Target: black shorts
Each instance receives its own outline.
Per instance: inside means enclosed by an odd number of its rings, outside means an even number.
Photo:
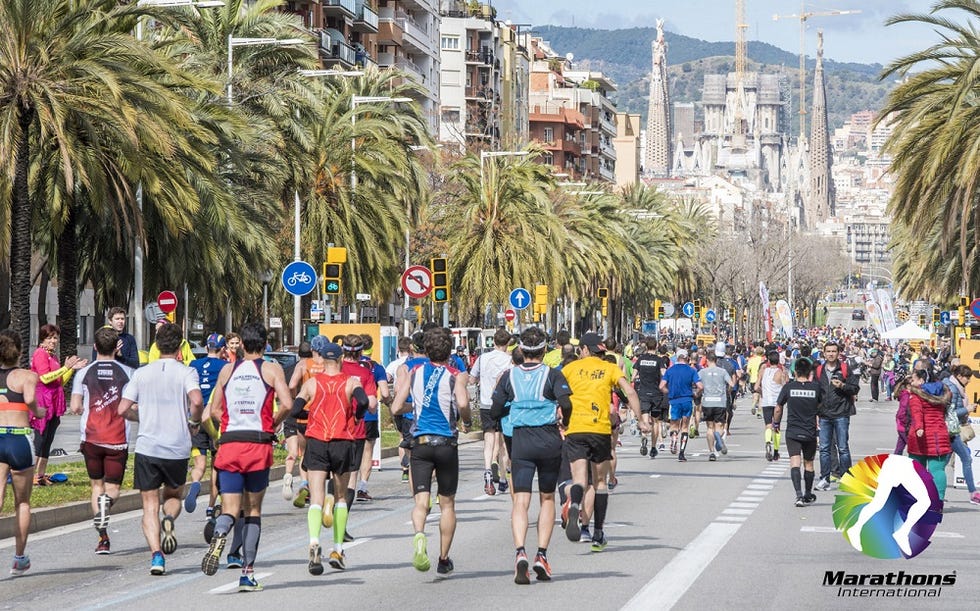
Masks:
[[[786,442],[787,449],[789,456],[796,456],[802,454],[803,460],[808,461],[812,461],[816,455],[817,445],[817,440],[802,440],[787,439]]]
[[[411,449],[411,428],[414,420],[405,418],[403,415],[394,415],[392,418],[395,429],[401,434],[401,440],[399,444],[399,448],[407,449]]]
[[[728,421],[728,411],[726,407],[702,407],[702,422],[724,424]]]
[[[557,425],[550,425],[538,427],[519,427],[514,429],[512,448],[510,452],[513,492],[531,492],[535,472],[537,472],[539,491],[543,493],[553,493],[557,484],[562,458],[562,440]]]
[[[654,395],[640,395],[640,406],[642,414],[649,414],[651,418],[659,420],[669,416],[668,411],[669,407],[667,397],[661,393]]]
[[[298,435],[305,436],[306,432],[306,422],[298,423],[294,418],[287,418],[283,424],[283,433],[285,438],[289,438]]]
[[[453,496],[457,493],[459,478],[459,463],[458,446],[450,445],[433,446],[429,445],[415,445],[411,451],[410,466],[414,488],[413,494],[427,493],[431,492],[431,483],[433,472],[435,472],[438,488],[438,495],[443,496]]]
[[[162,486],[169,488],[179,488],[186,483],[187,474],[188,458],[178,459],[166,459],[143,455],[136,453],[134,467],[134,488],[141,491],[157,490]]]
[[[128,449],[111,449],[87,442],[81,442],[80,451],[84,457],[87,472],[90,479],[95,480],[103,480],[107,483],[119,485],[123,482],[128,456]]]
[[[765,424],[768,425],[772,424],[774,415],[775,406],[762,406],[763,418]]]
[[[604,435],[592,433],[573,433],[567,435],[564,444],[569,462],[573,462],[584,459],[597,464],[611,460],[612,452],[611,435]]]
[[[201,455],[206,455],[210,452],[212,455],[216,452],[216,448],[210,435],[203,431],[199,431],[192,435],[192,456]]]
[[[365,439],[354,440],[354,457],[350,467],[349,472],[359,472],[362,463],[363,453],[365,445]]]
[[[505,449],[506,447],[507,456],[511,455],[513,443],[513,437],[501,434],[503,438]]]
[[[334,440],[327,442],[307,437],[307,448],[303,458],[302,468],[307,471],[320,471],[325,472],[329,475],[338,475],[350,472],[354,460],[355,442],[350,440]]]
[[[379,421],[375,420],[371,421],[365,421],[366,439],[371,440],[375,440],[379,438],[380,434]]]
[[[501,430],[499,421],[491,417],[491,409],[486,409],[480,408],[480,416],[481,428],[483,432],[498,432]]]

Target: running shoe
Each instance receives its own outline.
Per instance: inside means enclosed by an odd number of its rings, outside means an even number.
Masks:
[[[565,501],[562,503],[561,514],[561,527],[564,531],[568,522],[569,509],[571,501],[570,502],[570,497],[566,497]]]
[[[302,509],[304,508],[309,497],[309,491],[308,484],[304,482],[295,496],[293,502],[294,507]]]
[[[369,502],[373,501],[373,497],[365,490],[358,490],[356,494],[356,502]]]
[[[507,479],[501,479],[498,485],[498,491],[502,494],[507,494],[509,486]]]
[[[308,570],[311,575],[318,576],[323,574],[324,570],[321,558],[321,547],[317,544],[310,544],[309,549],[309,557]]]
[[[801,495],[796,496],[795,505],[797,507],[803,507],[805,504],[805,500],[803,496]]]
[[[715,453],[713,452],[709,454],[709,461],[717,461],[717,457]]]
[[[657,457],[659,453],[658,449],[655,447],[651,447],[650,450],[650,458],[653,459]],[[663,450],[662,446],[660,449]]]
[[[765,447],[765,456],[767,461],[771,462],[773,459],[773,447],[771,442],[766,442]]]
[[[213,517],[207,519],[204,529],[204,536],[205,542],[209,544],[212,541],[214,530],[216,523],[216,519]]]
[[[262,591],[262,587],[256,580],[253,573],[247,573],[249,574],[244,574],[240,577],[238,589],[239,592],[251,592]]]
[[[335,550],[330,553],[328,562],[332,568],[339,570],[346,570],[345,560],[345,556],[342,552],[338,552]]]
[[[408,483],[409,481],[409,474],[408,469],[402,469],[401,481],[404,483]]]
[[[525,552],[521,551],[516,554],[514,583],[521,585],[530,585],[529,570],[529,562]]]
[[[751,415],[757,415],[757,407],[753,406],[751,409]]]
[[[154,552],[151,559],[150,575],[162,575],[166,572],[164,556],[162,552]]]
[[[578,542],[590,542],[592,539],[592,534],[587,526],[581,526],[581,534]]]
[[[551,581],[551,571],[550,564],[545,556],[540,553],[538,553],[535,557],[533,568],[539,581]]]
[[[683,451],[679,453],[678,457],[678,461],[681,462],[687,462],[687,459]]]
[[[974,492],[970,497],[970,503],[980,505],[980,492]]]
[[[239,569],[243,567],[243,558],[239,554],[233,553],[229,553],[226,558],[226,569]]]
[[[108,536],[100,536],[100,537],[95,553],[98,555],[106,555],[110,554],[110,541]]]
[[[490,470],[486,470],[484,474],[485,488],[485,493],[489,496],[494,496],[496,493],[496,489],[492,477],[492,473]]]
[[[431,566],[430,561],[427,555],[426,543],[426,535],[420,532],[415,535],[413,543],[413,557],[412,564],[418,571],[425,572],[429,570]]]
[[[722,455],[727,455],[728,451],[727,445],[724,438],[725,437],[719,436],[721,446],[720,451]]]
[[[500,471],[498,462],[493,462],[490,469],[491,475],[491,480],[494,484],[499,483],[500,479]]]
[[[664,442],[662,440],[659,444],[657,449],[661,451],[664,451],[666,448],[666,446]]]
[[[817,500],[817,498],[815,494],[809,493],[811,494],[805,494],[803,498],[805,504],[811,504]]]
[[[212,537],[209,548],[202,560],[201,569],[206,575],[212,576],[216,574],[220,565],[220,559],[223,551],[226,545],[227,539],[227,535],[217,535]]]
[[[618,479],[615,475],[611,475],[609,478],[608,483],[608,488],[611,490],[615,489],[618,485]]]
[[[112,502],[110,497],[106,494],[101,494],[97,500],[97,513],[93,520],[93,524],[96,530],[103,530],[107,528],[109,523],[109,510]]]
[[[197,504],[197,499],[200,494],[201,486],[201,482],[195,481],[190,484],[184,500],[184,508],[188,513],[192,513],[195,511]]]
[[[678,452],[678,442],[677,435],[672,435],[670,441],[670,453],[676,455]]]
[[[596,531],[595,535],[591,538],[591,552],[600,552],[604,550],[607,546],[607,541],[602,531]]]
[[[322,507],[322,518],[321,520],[324,528],[332,528],[334,519],[334,511],[335,499],[334,495],[327,493],[325,497],[324,503]]]
[[[778,461],[780,457],[778,449],[774,449],[773,452],[773,461]]]
[[[831,485],[829,480],[825,478],[822,478],[815,484],[814,489],[822,491],[826,491],[830,489]]]
[[[454,565],[451,559],[447,557],[448,558],[443,559],[439,558],[437,565],[437,574],[448,576],[454,571]]]
[[[178,544],[175,532],[174,518],[170,516],[165,516],[161,522],[161,547],[164,554],[173,554],[176,550]]]
[[[582,530],[579,523],[580,505],[577,503],[570,503],[566,518],[566,525],[565,530],[568,541],[575,542],[579,541],[582,533]]]
[[[13,576],[18,576],[22,575],[31,568],[30,558],[27,555],[19,557],[15,555],[13,561],[12,567],[9,572]]]
[[[642,456],[646,456],[648,453],[648,446],[649,442],[645,435],[642,439],[641,437],[640,454]]]
[[[714,446],[716,451],[721,451],[723,443],[720,432],[715,431],[714,434],[715,443]]]
[[[293,476],[290,472],[284,475],[282,483],[282,495],[283,499],[287,501],[291,501],[294,495],[293,486]]]

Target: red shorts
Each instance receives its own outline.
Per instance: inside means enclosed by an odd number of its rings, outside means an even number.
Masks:
[[[220,444],[214,463],[215,469],[237,473],[246,473],[268,469],[273,465],[273,448],[271,444],[246,442],[228,442]]]

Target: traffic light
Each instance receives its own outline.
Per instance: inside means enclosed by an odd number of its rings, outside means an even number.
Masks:
[[[608,307],[608,297],[603,297],[601,301],[601,314],[603,317],[607,317]],[[606,289],[600,289],[601,291]]]
[[[958,325],[965,325],[966,308],[969,306],[969,298],[961,295],[958,310]]]
[[[534,302],[534,312],[537,314],[547,314],[549,301],[548,286],[546,285],[535,285]]]
[[[932,314],[933,324],[938,327],[940,323],[940,308],[934,306]]]
[[[328,246],[326,262],[329,263],[334,263],[343,264],[347,262],[347,249],[344,247],[338,247]]]
[[[323,288],[322,292],[325,294],[339,294],[341,285],[341,276],[343,264],[339,263],[334,263],[328,262],[323,264],[323,273],[322,277],[323,283]]]
[[[921,328],[926,326],[926,317],[923,313],[918,316],[918,324]]]
[[[700,299],[695,299],[694,304],[694,318],[699,320],[702,316],[702,309],[701,311],[702,305]]]
[[[450,294],[447,261],[443,256],[436,258],[432,258],[430,262],[433,280],[432,298],[434,302],[445,302],[450,300]]]
[[[744,309],[742,319],[743,320],[743,324],[747,323],[748,317],[748,311]]]
[[[728,312],[730,321],[735,321],[736,319],[736,310],[735,306],[730,306]]]
[[[662,319],[666,318],[664,305],[662,301],[658,299],[654,300],[655,310],[655,315],[658,320],[662,320]]]
[[[599,288],[597,293],[599,298],[602,299],[607,299],[608,297],[608,288]]]

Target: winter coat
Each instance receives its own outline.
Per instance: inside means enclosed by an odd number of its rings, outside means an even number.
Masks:
[[[908,453],[912,455],[935,457],[944,456],[951,453],[950,436],[945,419],[946,405],[931,403],[911,392],[909,402],[909,410],[911,418],[911,423],[908,433]],[[925,431],[921,437],[916,434],[919,429]]]

